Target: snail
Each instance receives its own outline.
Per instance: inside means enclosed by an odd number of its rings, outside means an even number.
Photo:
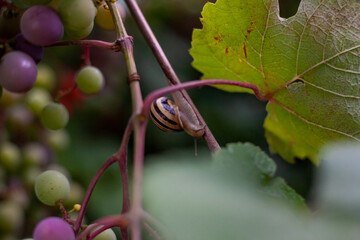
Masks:
[[[155,125],[160,129],[164,131],[171,132],[179,132],[184,130],[191,136],[195,138],[199,138],[203,136],[204,132],[204,126],[201,125],[197,117],[192,108],[183,95],[180,91],[172,94],[175,102],[165,97],[158,98],[152,103],[150,111],[150,116]]]

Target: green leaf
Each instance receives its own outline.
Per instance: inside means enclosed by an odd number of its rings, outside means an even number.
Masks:
[[[323,164],[320,166],[316,186],[317,194],[316,199],[317,205],[321,206],[324,209],[326,209],[326,213],[333,216],[345,218],[353,218],[359,220],[360,218],[360,186],[359,188],[360,176],[359,172],[360,166],[360,144],[354,144],[343,142],[336,142],[327,145],[322,150],[320,155],[323,160]]]
[[[234,172],[240,177],[247,178],[251,178],[258,182],[262,182],[267,181],[274,176],[276,170],[276,166],[272,159],[271,159],[259,148],[250,143],[234,143],[226,145],[228,146],[216,152],[213,156],[214,160],[213,164],[215,168],[221,168],[228,172]]]
[[[342,138],[360,142],[360,14],[360,4],[353,0],[303,0],[295,16],[285,19],[279,17],[278,0],[218,0],[215,4],[207,2],[202,13],[203,30],[194,30],[191,54],[194,59],[193,66],[204,74],[203,79],[230,79],[255,84],[269,100],[267,108],[268,115],[265,121],[266,136],[272,152],[279,152],[288,162],[293,162],[295,158],[309,158],[315,163],[319,163],[317,156],[319,148],[328,141]],[[246,92],[250,91],[231,86],[220,86],[223,90]]]
[[[303,212],[297,211],[285,204],[260,194],[254,187],[245,182],[241,184],[228,182],[224,174],[215,174],[207,164],[191,164],[162,162],[145,168],[144,191],[144,209],[164,225],[164,231],[158,233],[165,235],[164,239],[208,240],[222,239],[263,240],[267,239],[288,240],[336,240],[340,239],[357,240],[360,232],[357,221],[348,221],[344,222],[338,219],[334,220],[314,218]]]
[[[302,209],[307,209],[304,199],[291,188],[287,184],[282,178],[278,177],[274,178],[276,169],[276,165],[272,159],[258,147],[257,147],[250,143],[232,143],[227,145],[227,147],[220,150],[213,155],[214,160],[212,164],[213,170],[219,174],[223,178],[229,179],[231,183],[239,186],[244,184],[249,187],[251,186],[255,190],[273,198],[281,200],[286,203],[296,206]]]

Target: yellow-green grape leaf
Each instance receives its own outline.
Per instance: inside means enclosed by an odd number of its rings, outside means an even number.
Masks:
[[[266,137],[272,152],[276,152],[289,162],[293,162],[295,158],[308,158],[317,165],[319,161],[316,155],[320,147],[328,141],[342,138],[359,142],[360,136],[360,4],[353,0],[302,0],[296,15],[287,19],[279,17],[279,9],[278,0],[218,0],[215,4],[207,2],[202,13],[203,29],[194,29],[191,53],[194,59],[193,66],[204,74],[202,79],[228,79],[255,84],[268,99],[267,109],[268,113],[264,124]],[[251,92],[234,86],[219,87],[228,91]]]

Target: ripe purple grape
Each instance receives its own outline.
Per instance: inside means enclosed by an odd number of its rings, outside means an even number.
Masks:
[[[33,44],[29,42],[24,38],[23,34],[19,34],[15,36],[15,41],[13,47],[15,50],[19,50],[26,53],[33,58],[36,63],[37,63],[43,58],[44,52],[44,47],[36,45]]]
[[[56,217],[48,217],[39,222],[36,227],[34,231],[34,235],[33,236],[34,240],[50,240],[48,239],[55,240],[75,240],[75,235],[70,225],[64,220],[60,218]]]
[[[15,51],[5,54],[2,58],[0,64],[0,85],[4,88],[9,91],[18,93],[25,92],[32,88],[36,80],[37,74],[37,70],[36,65],[33,59],[28,55],[20,51]]]
[[[30,42],[36,45],[45,46],[53,43],[60,40],[63,37],[64,29],[63,25],[59,16],[54,10],[49,7],[40,5],[36,5],[26,10],[21,19],[20,25],[21,31],[25,38]]]

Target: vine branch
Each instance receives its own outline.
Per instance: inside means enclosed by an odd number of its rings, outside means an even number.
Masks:
[[[74,227],[75,234],[76,233],[78,233],[89,201],[91,195],[95,187],[95,186],[102,175],[107,168],[117,161],[121,163],[126,165],[127,160],[126,156],[129,139],[132,131],[133,126],[132,119],[131,117],[124,132],[123,137],[120,148],[119,149],[116,154],[115,154],[108,159],[102,166],[98,171],[94,177],[89,185],[85,196],[80,209],[78,217],[75,222]],[[123,203],[128,202],[130,198],[129,193],[128,191],[124,191],[123,194]],[[123,182],[123,185],[128,183],[126,179],[126,183]],[[126,177],[127,179],[127,174],[126,173]]]
[[[147,42],[165,75],[173,85],[180,84],[180,81],[156,38],[138,5],[136,0],[125,0],[126,3],[140,30],[142,34]],[[182,90],[181,89],[181,93],[185,99],[189,104],[193,110],[197,117],[199,121],[205,128],[204,140],[205,140],[210,150],[210,151],[214,152],[220,149],[220,147],[218,143],[208,127],[207,126],[204,120],[189,96],[186,91]]]
[[[48,47],[67,46],[73,46],[71,45],[80,46],[97,47],[110,50],[119,51],[120,49],[116,41],[114,42],[109,42],[98,40],[92,40],[85,39],[81,40],[77,40],[61,41],[56,42],[52,44],[45,46]]]
[[[184,83],[167,87],[154,91],[147,96],[144,101],[144,105],[142,111],[142,115],[146,117],[150,109],[152,102],[158,98],[171,93],[179,90],[186,89],[203,86],[208,85],[232,85],[253,90],[254,94],[259,100],[263,101],[267,101],[268,99],[267,97],[261,94],[259,88],[253,84],[236,81],[231,80],[215,79],[209,79],[205,80],[197,80]]]

